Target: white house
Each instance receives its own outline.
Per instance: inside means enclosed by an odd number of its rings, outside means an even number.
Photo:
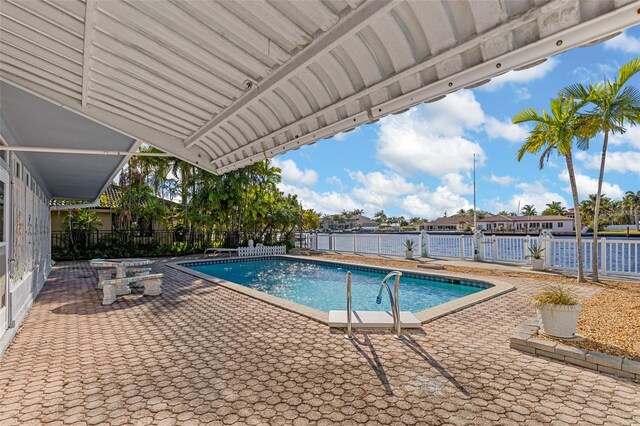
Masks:
[[[495,215],[478,220],[478,229],[483,231],[494,232],[539,232],[543,230],[547,230],[553,232],[572,232],[575,230],[574,219],[569,217],[557,215],[511,216]]]

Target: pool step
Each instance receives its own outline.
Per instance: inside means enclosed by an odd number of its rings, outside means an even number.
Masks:
[[[393,317],[391,311],[352,311],[352,328],[393,328]],[[336,311],[332,309],[329,313],[329,327],[344,328],[347,326],[347,310]],[[402,328],[420,328],[421,324],[414,314],[408,311],[400,311],[400,319],[402,324]]]

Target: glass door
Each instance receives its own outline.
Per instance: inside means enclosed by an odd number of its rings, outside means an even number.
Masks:
[[[0,167],[0,337],[8,327],[8,284],[7,263],[8,249],[7,240],[8,218],[7,209],[8,203],[7,201],[9,189],[8,183],[9,179],[8,174]]]

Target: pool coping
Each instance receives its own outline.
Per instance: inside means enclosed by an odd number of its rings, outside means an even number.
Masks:
[[[427,323],[514,290],[515,286],[503,280],[483,277],[478,279],[468,274],[459,274],[451,275],[437,271],[422,272],[414,269],[402,268],[394,268],[363,263],[329,260],[310,258],[306,256],[282,255],[270,255],[266,256],[248,256],[241,259],[246,260],[255,260],[263,258],[279,258],[294,259],[329,264],[338,264],[344,267],[354,266],[390,272],[396,270],[404,273],[425,276],[435,276],[453,279],[465,279],[487,283],[493,286],[477,292],[418,312],[414,314],[422,324]],[[181,265],[185,263],[204,262],[214,259],[201,259],[185,260],[165,264],[173,269],[180,271],[220,286],[243,294],[269,304],[298,314],[328,326],[329,313],[287,300],[194,270]],[[216,263],[223,262],[230,259],[216,259]]]

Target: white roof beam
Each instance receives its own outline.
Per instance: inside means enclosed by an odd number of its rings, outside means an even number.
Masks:
[[[82,94],[81,103],[82,107],[87,107],[89,94],[89,84],[91,65],[91,54],[93,42],[93,35],[94,31],[93,28],[95,5],[95,0],[86,0],[85,6],[84,29],[83,52],[82,86]]]
[[[399,0],[380,0],[367,3],[350,14],[334,27],[331,32],[325,33],[313,42],[298,54],[259,83],[259,90],[254,89],[248,92],[203,126],[184,142],[187,148],[192,146],[203,136],[239,111],[247,108],[252,101],[262,96],[291,75],[297,70],[307,66],[319,56],[335,47],[345,38],[358,32],[368,24],[368,20],[378,13],[383,13],[397,4]]]

